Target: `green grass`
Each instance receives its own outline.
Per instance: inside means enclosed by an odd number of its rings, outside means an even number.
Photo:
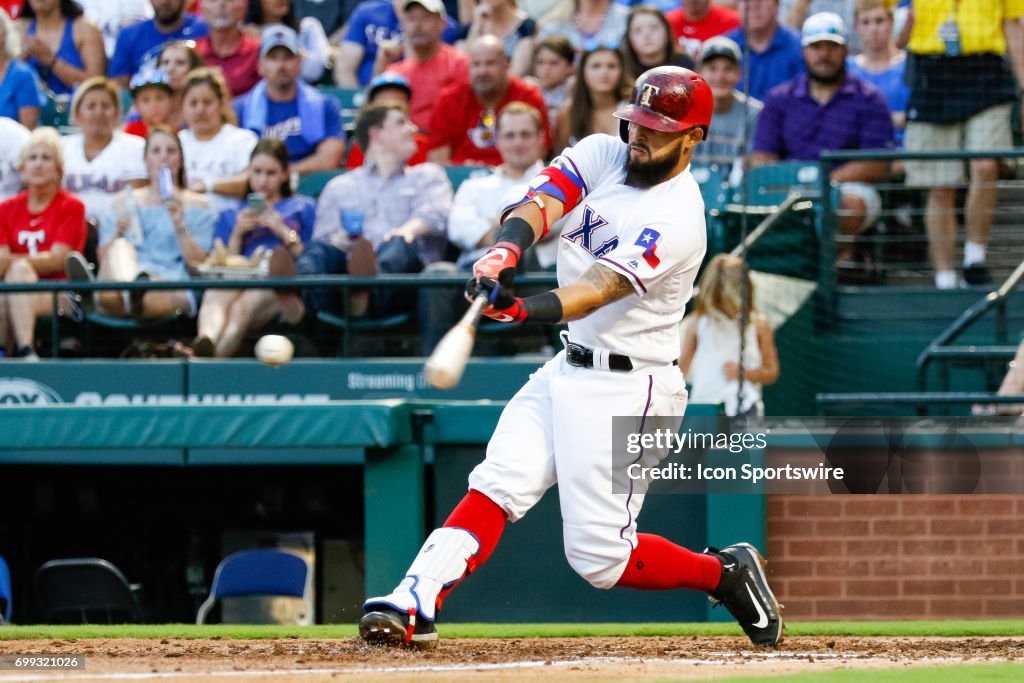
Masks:
[[[874,669],[821,671],[812,673],[765,677],[740,677],[720,679],[722,683],[827,683],[935,683],[943,681],[966,681],[988,683],[1016,682],[1024,679],[1024,664],[1007,663],[1005,664],[987,664],[922,667],[899,669]]]
[[[233,625],[213,625],[168,624],[164,625],[66,626],[0,626],[0,639],[95,638],[197,638],[256,639],[298,637],[305,638],[350,638],[356,635],[355,625],[347,624],[300,627]],[[743,634],[735,624],[715,623],[596,624],[440,624],[439,629],[444,638],[488,638],[639,636],[738,636]],[[964,621],[809,622],[786,623],[787,636],[870,636],[913,637],[934,636],[957,637],[996,636],[1024,636],[1024,620]]]

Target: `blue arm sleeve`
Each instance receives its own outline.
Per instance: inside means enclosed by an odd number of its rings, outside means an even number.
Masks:
[[[233,208],[224,210],[219,214],[211,243],[211,247],[214,240],[219,238],[226,246],[233,231],[237,216],[238,209]]]
[[[325,136],[334,138],[345,139],[345,135],[342,122],[339,103],[332,97],[327,97],[325,101],[324,116],[325,114]]]
[[[132,51],[132,46],[135,41],[135,35],[137,32],[134,26],[130,26],[123,29],[119,35],[115,45],[115,49],[108,68],[108,77],[129,76],[134,72],[134,63]]]

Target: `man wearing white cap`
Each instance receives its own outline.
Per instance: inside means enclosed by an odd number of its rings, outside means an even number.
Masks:
[[[363,88],[372,80],[378,49],[399,50],[403,36],[398,17],[406,0],[362,0],[349,16],[344,36],[341,40],[335,62],[335,81],[338,86],[348,88]],[[458,29],[457,25],[450,17],[446,17],[446,27],[442,38],[449,43],[453,41]]]
[[[441,38],[446,26],[446,10],[441,0],[405,0],[400,21],[405,43],[405,58],[387,67],[379,58],[374,70],[380,67],[401,75],[416,86],[411,99],[410,116],[419,129],[424,131],[428,129],[435,99],[444,87],[469,79],[468,65],[469,61],[466,54],[443,42]],[[378,57],[385,51],[379,50]]]
[[[817,160],[822,151],[844,149],[883,149],[889,146],[893,136],[891,116],[883,94],[875,86],[846,74],[847,40],[846,26],[837,14],[819,13],[808,18],[803,28],[801,41],[807,73],[771,89],[759,119],[754,141],[753,167],[783,160]],[[830,179],[840,185],[840,232],[849,239],[837,243],[837,254],[839,262],[851,262],[855,253],[854,236],[872,224],[880,213],[880,197],[871,184],[881,179],[887,173],[887,163],[874,161],[853,161],[834,168]]]
[[[288,149],[291,162],[290,172],[304,174],[319,171],[338,169],[344,149],[344,134],[338,102],[333,98],[324,96],[315,88],[305,83],[300,76],[302,64],[298,36],[293,29],[281,24],[266,28],[262,35],[259,64],[259,73],[262,78],[248,94],[235,100],[234,105],[240,127],[250,129],[259,136],[282,140]]]

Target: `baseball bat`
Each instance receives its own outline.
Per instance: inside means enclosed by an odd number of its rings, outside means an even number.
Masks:
[[[487,294],[480,294],[473,301],[469,309],[463,317],[440,341],[425,364],[424,375],[428,383],[433,387],[439,389],[450,389],[457,385],[461,378],[474,344],[477,323],[481,316],[482,311],[488,302]]]

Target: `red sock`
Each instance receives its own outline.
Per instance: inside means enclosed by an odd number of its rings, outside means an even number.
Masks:
[[[629,558],[626,568],[616,586],[649,590],[662,590],[682,588],[711,592],[718,586],[721,574],[721,562],[715,556],[692,552],[659,536],[651,534],[637,534],[638,541]]]
[[[445,522],[443,527],[457,527],[472,533],[479,543],[479,549],[475,556],[468,559],[466,572],[462,578],[471,573],[486,561],[496,546],[504,528],[507,517],[503,510],[487,496],[475,490],[471,489],[455,508]],[[443,601],[451,591],[463,579],[459,580],[442,590],[437,599],[437,608],[440,609]]]

